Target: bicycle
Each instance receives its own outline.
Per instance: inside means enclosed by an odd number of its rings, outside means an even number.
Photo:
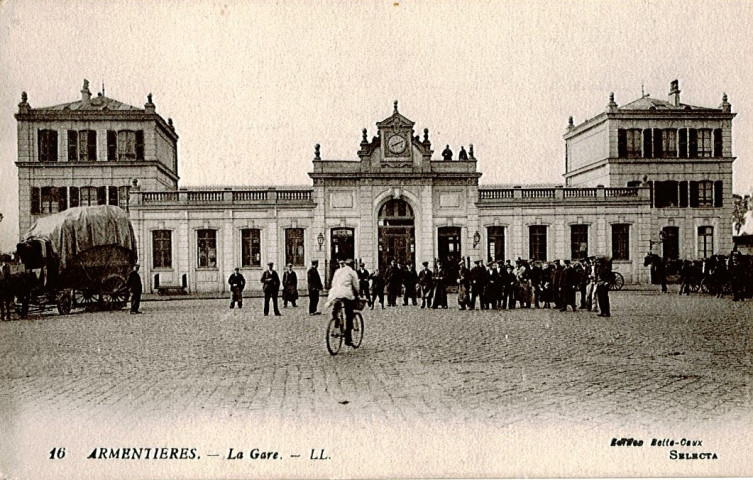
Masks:
[[[327,327],[326,336],[326,345],[330,355],[335,356],[340,352],[345,338],[345,331],[346,321],[344,307],[342,300],[337,300],[333,306],[332,315]],[[351,333],[352,343],[351,347],[355,349],[359,348],[363,340],[364,328],[364,321],[361,313],[367,302],[359,299],[354,306],[353,327]]]

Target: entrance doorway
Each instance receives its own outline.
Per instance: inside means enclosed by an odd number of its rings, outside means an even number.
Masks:
[[[455,286],[459,269],[459,263],[462,259],[461,254],[461,227],[440,227],[438,230],[438,258],[442,263],[447,275],[447,285]]]
[[[679,259],[679,227],[673,226],[667,226],[662,229],[663,235],[662,247],[663,253],[663,259],[666,261]]]
[[[355,252],[354,229],[350,228],[341,227],[331,229],[331,233],[330,272],[330,278],[335,270],[337,269],[339,260],[345,260],[349,258],[355,259],[354,252]]]
[[[411,206],[402,199],[393,199],[386,202],[380,209],[378,215],[378,233],[379,269],[384,272],[392,259],[402,264],[415,267],[415,217]]]

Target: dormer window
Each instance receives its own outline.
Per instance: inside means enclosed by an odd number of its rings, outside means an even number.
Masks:
[[[108,161],[127,161],[144,160],[144,135],[143,130],[122,130],[118,131],[108,130],[107,135]]]

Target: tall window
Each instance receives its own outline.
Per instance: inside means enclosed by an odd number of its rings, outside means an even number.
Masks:
[[[79,187],[80,197],[80,206],[89,206],[98,205],[98,191],[97,187]]]
[[[285,230],[285,261],[295,266],[305,266],[304,259],[304,230],[300,228],[290,228]]]
[[[203,229],[197,231],[197,241],[198,263],[198,267],[203,268],[217,268],[216,230]]]
[[[243,267],[261,266],[261,261],[260,234],[260,229],[243,229],[241,232],[241,263]]]
[[[664,129],[662,132],[662,151],[664,157],[678,157],[677,140],[677,129]]]
[[[673,226],[667,226],[662,229],[662,242],[663,258],[666,260],[675,260],[679,259],[679,227]]]
[[[497,226],[493,226],[487,228],[487,253],[488,251],[487,260],[488,262],[505,260],[505,231],[504,227]]]
[[[658,181],[654,183],[654,204],[656,208],[678,207],[679,203],[678,185],[678,181]]]
[[[118,188],[118,206],[124,210],[128,211],[129,201],[129,186],[122,186]]]
[[[702,258],[707,258],[713,255],[713,227],[709,226],[702,226],[698,228],[698,256]]]
[[[69,188],[70,194],[70,206],[71,208],[80,206],[80,197],[79,188],[77,187],[73,187],[73,186]]]
[[[38,130],[38,153],[40,162],[56,162],[58,154],[58,138],[57,131],[53,130],[45,130]]]
[[[55,213],[59,212],[59,204],[58,189],[54,187],[41,187],[41,213],[44,214]]]
[[[107,141],[108,161],[123,161],[144,160],[144,135],[143,130],[132,131],[130,130],[123,130],[119,131],[107,131]]]
[[[629,236],[630,224],[612,224],[612,258],[615,260],[630,260],[629,243]]]
[[[642,133],[640,129],[628,129],[626,132],[626,156],[629,158],[637,158],[642,156],[641,145],[641,133]]]
[[[571,225],[571,259],[574,260],[582,259],[588,257],[588,225]]]
[[[72,130],[68,130],[68,161],[95,161],[97,157],[97,152],[96,131],[92,130],[84,130],[78,131]]]
[[[172,257],[171,230],[156,230],[152,232],[153,242],[152,248],[153,260],[153,268],[172,268]]]
[[[547,245],[547,226],[535,225],[533,226],[529,226],[529,257],[534,260],[546,261]]]
[[[704,206],[708,207],[713,206],[713,181],[699,181],[698,185],[697,206]]]
[[[698,157],[711,158],[713,153],[712,144],[712,129],[699,129],[698,132],[697,143],[698,147]]]

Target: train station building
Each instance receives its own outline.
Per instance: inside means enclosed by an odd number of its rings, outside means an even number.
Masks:
[[[472,145],[455,153],[432,144],[428,130],[417,132],[395,103],[370,137],[366,128],[355,138],[353,159],[321,159],[319,146],[314,147],[309,188],[259,187],[180,188],[176,130],[171,119],[163,120],[149,95],[143,108],[126,105],[101,94],[93,97],[85,81],[78,100],[52,107],[32,108],[25,92],[18,110],[19,227],[22,236],[37,217],[78,205],[117,204],[129,212],[138,240],[138,250],[147,292],[161,285],[186,285],[188,292],[224,292],[228,276],[239,266],[252,287],[267,263],[292,264],[302,279],[312,260],[319,260],[321,274],[345,256],[363,260],[370,270],[393,259],[411,265],[442,260],[448,265],[471,260],[575,260],[593,255],[612,257],[614,267],[629,283],[647,283],[650,271],[642,263],[649,249],[669,259],[699,258],[728,253],[732,247],[732,121],[735,116],[725,94],[718,107],[700,107],[681,103],[678,81],[673,81],[666,101],[644,96],[620,107],[612,94],[599,113],[577,125],[571,118],[564,132],[565,168],[563,185],[484,185]]]

